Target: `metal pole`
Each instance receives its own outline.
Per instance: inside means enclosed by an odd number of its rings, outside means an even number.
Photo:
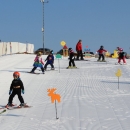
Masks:
[[[56,115],[56,119],[60,119],[57,117],[57,111],[56,100],[55,101],[55,105]],[[55,92],[55,94],[56,94],[56,93]]]
[[[43,6],[43,24],[42,28],[43,36],[43,56],[45,53],[44,49],[45,51],[44,46],[44,0],[42,0]]]
[[[59,69],[59,74],[60,72],[60,66],[59,57],[58,59]]]
[[[43,3],[43,24],[42,28],[43,38],[43,56],[45,53],[45,49],[44,36],[44,3],[48,3],[48,1],[46,2],[43,0],[40,1]]]
[[[118,78],[118,91],[119,89],[119,76]]]

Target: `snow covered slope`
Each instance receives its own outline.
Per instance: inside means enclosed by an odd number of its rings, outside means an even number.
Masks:
[[[38,75],[26,73],[32,69],[32,66],[35,55],[31,55],[17,54],[19,55],[6,56],[0,57],[0,107],[1,107],[7,104],[9,95],[8,95],[11,82],[13,78],[12,75],[14,71],[19,71],[21,75],[21,78],[24,84],[25,90],[24,99],[27,104],[33,106],[32,108],[27,108],[11,110],[8,110],[4,113],[0,115],[0,130],[130,130],[130,60],[127,59],[128,65],[115,65],[116,59],[107,59],[108,63],[99,62],[95,62],[97,58],[87,59],[91,61],[75,61],[76,65],[79,69],[66,69],[68,62],[67,58],[60,59],[60,74],[58,68],[58,60],[55,60],[54,64],[57,71],[47,71],[43,74]],[[61,103],[57,103],[57,115],[60,119],[56,120],[55,104],[51,103],[51,99],[48,95],[47,88],[57,88],[56,93],[61,95]],[[117,78],[115,74],[118,68],[122,70],[122,75],[120,78],[119,91],[118,89]],[[19,105],[19,101],[16,95],[13,102]],[[42,72],[37,70],[36,72]],[[45,59],[45,57],[42,58]]]

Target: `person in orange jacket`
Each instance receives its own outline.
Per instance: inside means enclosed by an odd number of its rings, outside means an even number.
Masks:
[[[82,46],[82,40],[79,40],[77,44],[76,45],[77,56],[77,60],[79,60],[79,56],[81,56],[81,60],[85,60],[83,59]]]

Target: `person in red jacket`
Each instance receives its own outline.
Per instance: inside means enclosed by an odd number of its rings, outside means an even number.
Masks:
[[[103,46],[100,46],[100,48],[97,52],[99,53],[99,57],[97,61],[100,61],[101,57],[103,62],[104,60],[105,62],[104,52],[108,52],[107,51],[106,49],[105,51]]]
[[[77,56],[77,60],[79,60],[79,56],[81,56],[81,60],[85,60],[83,59],[82,46],[82,40],[79,40],[77,44],[76,45]]]

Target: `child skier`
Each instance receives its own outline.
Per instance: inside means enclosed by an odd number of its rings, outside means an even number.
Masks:
[[[20,73],[16,71],[16,72],[13,73],[13,76],[14,78],[12,82],[10,87],[9,94],[10,96],[9,97],[8,104],[5,106],[6,108],[14,106],[12,103],[14,97],[17,93],[20,102],[21,104],[17,107],[20,108],[23,106],[27,106],[24,102],[24,100],[21,94],[21,91],[23,95],[24,93],[24,88],[23,83],[20,78]]]
[[[67,69],[72,68],[71,65],[72,62],[73,68],[77,68],[75,65],[74,59],[75,59],[74,53],[72,49],[73,48],[69,48],[69,67],[68,65]]]
[[[36,57],[35,57],[33,66],[35,67],[31,70],[31,73],[35,73],[33,72],[38,68],[36,67],[40,67],[44,75],[44,68],[43,67],[44,63],[41,56],[41,52],[39,52]]]
[[[97,52],[99,53],[99,57],[97,61],[101,61],[100,60],[102,56],[102,61],[105,62],[104,52],[108,52],[106,50],[105,51],[103,46],[100,46],[100,48]]]
[[[118,60],[118,64],[121,64],[120,62],[122,61],[120,60],[123,60],[123,64],[126,64],[126,54],[127,56],[126,52],[123,51],[123,49],[121,50],[120,51],[118,54],[119,55]]]
[[[54,70],[54,64],[53,66],[54,62],[53,50],[51,51],[50,52],[50,53],[47,57],[45,61],[47,61],[44,67],[44,70],[46,70],[48,65],[50,64],[51,66],[51,70]]]

